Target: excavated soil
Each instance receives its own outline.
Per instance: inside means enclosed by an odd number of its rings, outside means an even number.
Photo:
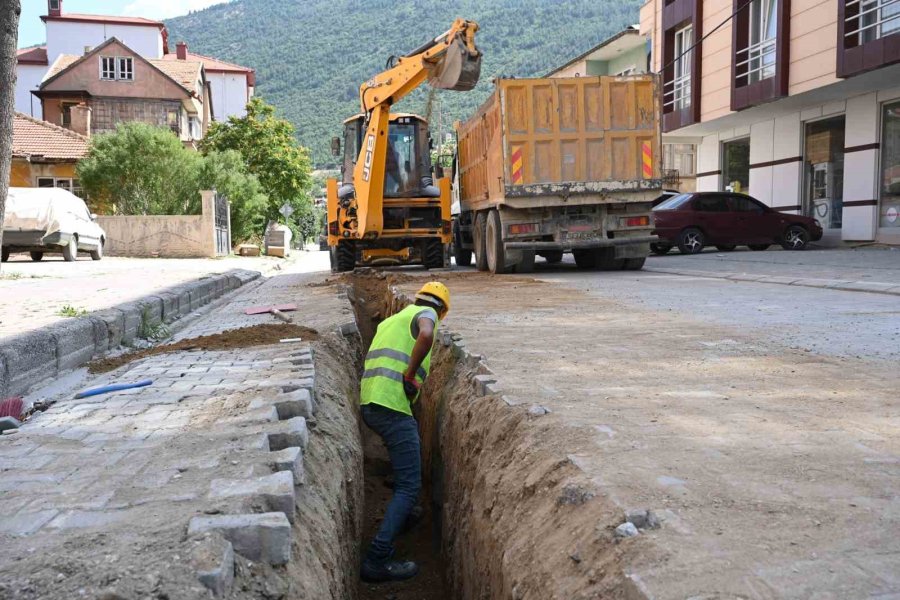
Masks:
[[[308,342],[316,341],[319,336],[318,331],[304,326],[289,324],[261,324],[226,331],[221,333],[182,340],[178,342],[127,353],[94,361],[88,364],[89,372],[93,374],[109,372],[131,362],[145,357],[182,351],[224,350],[268,345],[278,343],[280,339],[293,338],[300,338]]]

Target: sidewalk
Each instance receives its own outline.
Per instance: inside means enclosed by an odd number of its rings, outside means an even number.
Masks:
[[[757,252],[739,249],[732,252],[706,251],[697,255],[686,256],[673,252],[663,257],[651,256],[646,265],[645,271],[700,277],[709,277],[733,280],[842,290],[900,295],[900,250],[863,249],[851,250],[810,250],[799,252],[776,250]]]

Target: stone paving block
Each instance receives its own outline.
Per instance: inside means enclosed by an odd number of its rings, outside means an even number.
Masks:
[[[31,534],[35,532],[57,516],[59,511],[55,510],[42,510],[37,512],[18,513],[12,516],[4,516],[0,517],[0,532],[12,535],[22,536]]]
[[[262,502],[271,512],[283,512],[292,523],[294,519],[294,512],[295,498],[293,473],[286,471],[279,472],[257,478],[236,480],[222,479],[214,479],[210,485],[209,499],[241,498],[253,502]]]
[[[478,396],[484,396],[490,393],[486,387],[490,384],[496,384],[496,379],[490,375],[475,375],[472,379],[474,390]]]
[[[313,403],[308,389],[299,389],[294,391],[280,394],[274,398],[260,397],[253,400],[250,405],[249,409],[257,409],[262,407],[273,406],[277,412],[278,419],[285,420],[300,416],[310,419],[313,415]]]
[[[306,481],[303,453],[300,447],[290,447],[282,450],[270,453],[270,460],[277,471],[284,471],[292,473],[294,486],[304,485]]]
[[[48,523],[47,527],[53,529],[67,529],[100,528],[119,521],[125,520],[130,514],[125,511],[84,511],[76,510],[74,511],[68,511],[58,516]]]
[[[206,516],[192,518],[189,524],[188,534],[193,535],[214,530],[222,534],[224,538],[232,543],[235,552],[250,560],[261,561],[274,565],[285,565],[291,560],[291,526],[285,515],[279,512],[270,513]]]
[[[191,565],[196,571],[198,580],[217,597],[224,596],[231,588],[234,578],[234,554],[233,545],[219,534],[209,532],[200,539],[195,540],[195,546],[192,550]]]
[[[268,441],[270,449],[274,451],[282,450],[289,447],[299,447],[305,450],[308,443],[309,436],[306,419],[302,417],[295,417],[286,421],[282,421],[270,427],[268,435]]]

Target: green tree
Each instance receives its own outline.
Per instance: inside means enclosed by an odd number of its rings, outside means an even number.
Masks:
[[[119,124],[114,132],[97,135],[92,139],[87,157],[78,163],[77,172],[93,208],[99,212],[129,215],[174,214],[196,214],[200,212],[199,180],[203,159],[198,153],[186,150],[179,139],[169,130],[137,122]]]
[[[240,154],[235,151],[218,152],[214,151],[205,156],[200,177],[201,189],[214,189],[226,196],[230,202],[231,214],[232,240],[237,243],[261,237],[266,224],[266,210],[269,200],[257,178],[247,172]]]
[[[283,221],[278,209],[286,203],[294,209],[294,213],[287,223],[297,237],[300,233],[299,218],[311,210],[309,192],[311,181],[311,167],[308,151],[296,143],[293,126],[289,122],[276,116],[274,107],[255,97],[248,103],[246,117],[231,117],[225,122],[213,123],[201,145],[201,150],[206,154],[216,151],[222,152],[232,150],[240,154],[249,172],[257,177],[268,199],[265,216],[268,220]]]

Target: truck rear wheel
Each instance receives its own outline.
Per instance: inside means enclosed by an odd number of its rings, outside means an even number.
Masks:
[[[625,259],[615,259],[615,249],[611,247],[606,248],[600,248],[596,250],[598,258],[597,261],[597,267],[601,270],[610,271],[623,270],[625,263]]]
[[[423,264],[426,269],[438,269],[444,267],[444,247],[440,239],[434,240],[429,239],[425,241],[423,252]]]
[[[484,212],[480,212],[476,216],[474,223],[473,234],[475,261],[476,268],[480,271],[488,271],[485,241],[486,227],[486,220]]]
[[[458,219],[454,219],[453,224],[453,252],[455,261],[457,266],[470,266],[472,259],[472,250],[463,248],[463,242]]]
[[[587,249],[585,250],[574,250],[573,255],[577,268],[583,270],[595,269],[598,267],[599,259],[599,249]]]
[[[345,272],[354,271],[356,259],[355,244],[351,241],[340,241],[337,245],[334,256],[336,269],[333,269],[337,272]]]
[[[499,212],[495,210],[491,210],[487,218],[485,237],[485,241],[486,255],[489,272],[496,274],[503,274],[507,272],[505,250],[502,239],[502,227]]]

